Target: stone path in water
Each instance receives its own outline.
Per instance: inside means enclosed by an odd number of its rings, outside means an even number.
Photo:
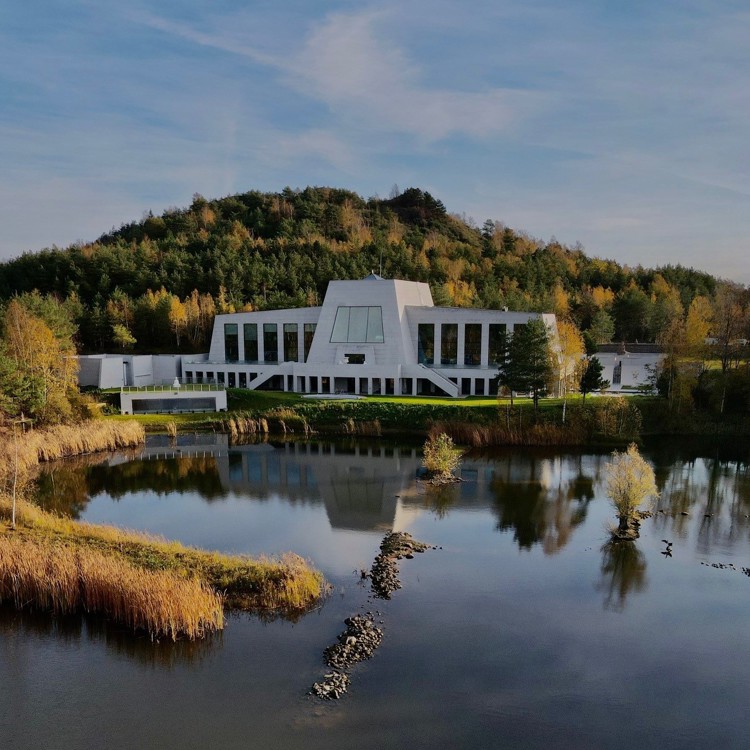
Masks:
[[[337,642],[326,648],[324,654],[326,664],[336,670],[325,675],[322,681],[314,683],[309,693],[323,699],[339,699],[346,693],[350,679],[348,671],[356,664],[372,657],[383,640],[383,630],[375,624],[375,616],[381,615],[380,610],[354,615],[345,620],[346,629],[338,635]],[[414,539],[407,532],[390,532],[384,538],[370,571],[361,571],[362,578],[370,578],[372,595],[378,599],[390,599],[393,592],[400,588],[398,561],[404,558],[412,559],[415,553],[422,553],[431,547]]]

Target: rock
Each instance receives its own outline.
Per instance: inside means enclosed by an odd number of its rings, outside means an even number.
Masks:
[[[324,676],[323,681],[314,683],[309,693],[324,699],[339,699],[347,690],[349,682],[349,675],[339,672],[332,672]]]
[[[403,532],[392,532],[385,536],[380,547],[380,552],[374,560],[370,575],[372,590],[377,598],[389,599],[392,593],[401,587],[398,577],[397,559],[413,559],[415,552],[424,552],[429,546],[413,539],[410,534]]]
[[[339,670],[326,675],[322,681],[313,685],[310,693],[324,699],[339,699],[348,689],[349,676],[342,670],[348,670],[356,663],[371,658],[382,642],[383,632],[375,623],[372,611],[368,611],[363,614],[356,614],[345,619],[346,630],[339,634],[336,642],[324,650],[324,657],[327,665]],[[403,558],[413,559],[415,552],[424,552],[428,546],[413,539],[407,532],[392,532],[385,536],[380,546],[380,553],[376,556],[370,572],[360,570],[361,579],[370,576],[373,595],[378,598],[389,599],[394,590],[401,588],[396,561]],[[376,614],[381,615],[380,611],[376,609]]]

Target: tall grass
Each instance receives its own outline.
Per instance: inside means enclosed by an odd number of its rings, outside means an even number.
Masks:
[[[313,431],[307,419],[293,408],[281,406],[265,412],[263,416],[255,416],[245,413],[237,413],[222,421],[222,426],[230,435],[234,439],[242,435],[251,435],[275,433],[287,434],[292,433],[310,435]]]
[[[18,608],[31,607],[63,614],[79,611],[100,614],[126,627],[147,632],[153,638],[202,638],[207,634],[223,628],[224,619],[222,597],[199,580],[183,578],[173,572],[141,570],[123,559],[85,548],[72,548],[58,544],[2,535],[0,539],[0,602],[12,602]]]
[[[156,638],[198,638],[223,627],[223,606],[266,612],[274,611],[290,616],[308,609],[324,593],[325,583],[321,574],[296,555],[286,555],[278,559],[253,559],[242,556],[228,556],[185,547],[181,544],[105,526],[81,523],[44,511],[21,496],[14,500],[0,488],[0,521],[16,516],[17,530],[11,531],[0,522],[0,603],[8,600],[18,607],[30,606],[61,613],[82,610],[101,614],[135,630],[144,630]],[[19,439],[17,459],[13,439],[0,441],[0,480],[7,485],[20,464],[26,478],[40,461],[136,445],[144,441],[144,430],[137,422],[93,422],[81,425],[29,432]]]
[[[324,594],[325,584],[322,574],[297,555],[287,554],[277,559],[227,555],[187,547],[177,542],[160,539],[146,534],[118,529],[110,526],[82,523],[47,512],[26,500],[18,502],[18,528],[17,535],[43,545],[64,543],[66,547],[97,551],[107,557],[119,558],[145,571],[170,571],[182,579],[197,578],[223,595],[225,605],[230,608],[292,615],[309,609]],[[11,506],[9,497],[0,495],[0,519],[10,519]],[[4,537],[0,526],[0,540]]]
[[[473,447],[483,447],[504,445],[527,446],[555,446],[576,445],[586,443],[587,434],[575,427],[546,423],[532,424],[522,428],[513,426],[508,427],[498,423],[489,425],[461,422],[445,422],[441,421],[432,423],[429,432],[430,437],[435,437],[442,433],[449,435],[456,443]]]
[[[59,425],[39,430],[31,429],[22,434],[18,434],[18,448],[17,459],[12,433],[0,437],[0,480],[5,480],[13,474],[16,463],[19,473],[25,474],[38,463],[74,455],[132,447],[143,443],[145,439],[145,432],[142,426],[135,421],[113,422],[102,420],[90,420],[79,424],[69,425]]]
[[[382,428],[379,419],[371,420],[356,420],[352,418],[348,418],[341,426],[343,433],[347,435],[355,435],[371,437],[380,437],[382,434]]]

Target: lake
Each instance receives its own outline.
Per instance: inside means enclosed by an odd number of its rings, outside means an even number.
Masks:
[[[334,588],[320,607],[294,621],[233,614],[223,634],[200,643],[154,643],[91,620],[0,610],[0,748],[359,748],[747,748],[746,710],[750,690],[750,660],[747,647],[750,616],[750,451],[659,444],[643,451],[654,466],[661,495],[635,544],[608,544],[607,526],[615,521],[603,484],[607,454],[524,449],[469,454],[463,459],[461,483],[433,488],[420,481],[420,446],[372,441],[258,443],[233,446],[221,435],[184,435],[173,446],[165,436],[150,437],[144,449],[46,465],[40,477],[41,505],[89,521],[148,531],[192,545],[252,555],[296,551],[320,568]],[[373,658],[352,668],[349,692],[339,701],[323,702],[307,692],[327,671],[322,650],[335,641],[347,616],[372,610],[385,635]],[[399,563],[402,586],[388,601],[374,599],[359,569],[370,567],[385,533],[403,530],[436,548]]]

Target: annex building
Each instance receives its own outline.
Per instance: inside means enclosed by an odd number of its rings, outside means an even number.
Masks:
[[[279,390],[313,394],[392,394],[457,396],[490,394],[490,382],[497,374],[502,335],[511,334],[534,318],[541,318],[556,336],[556,316],[549,314],[435,306],[427,283],[385,279],[373,274],[361,280],[338,280],[329,282],[323,306],[317,307],[216,315],[209,353],[184,356],[181,363],[183,383],[216,383],[228,387]]]

